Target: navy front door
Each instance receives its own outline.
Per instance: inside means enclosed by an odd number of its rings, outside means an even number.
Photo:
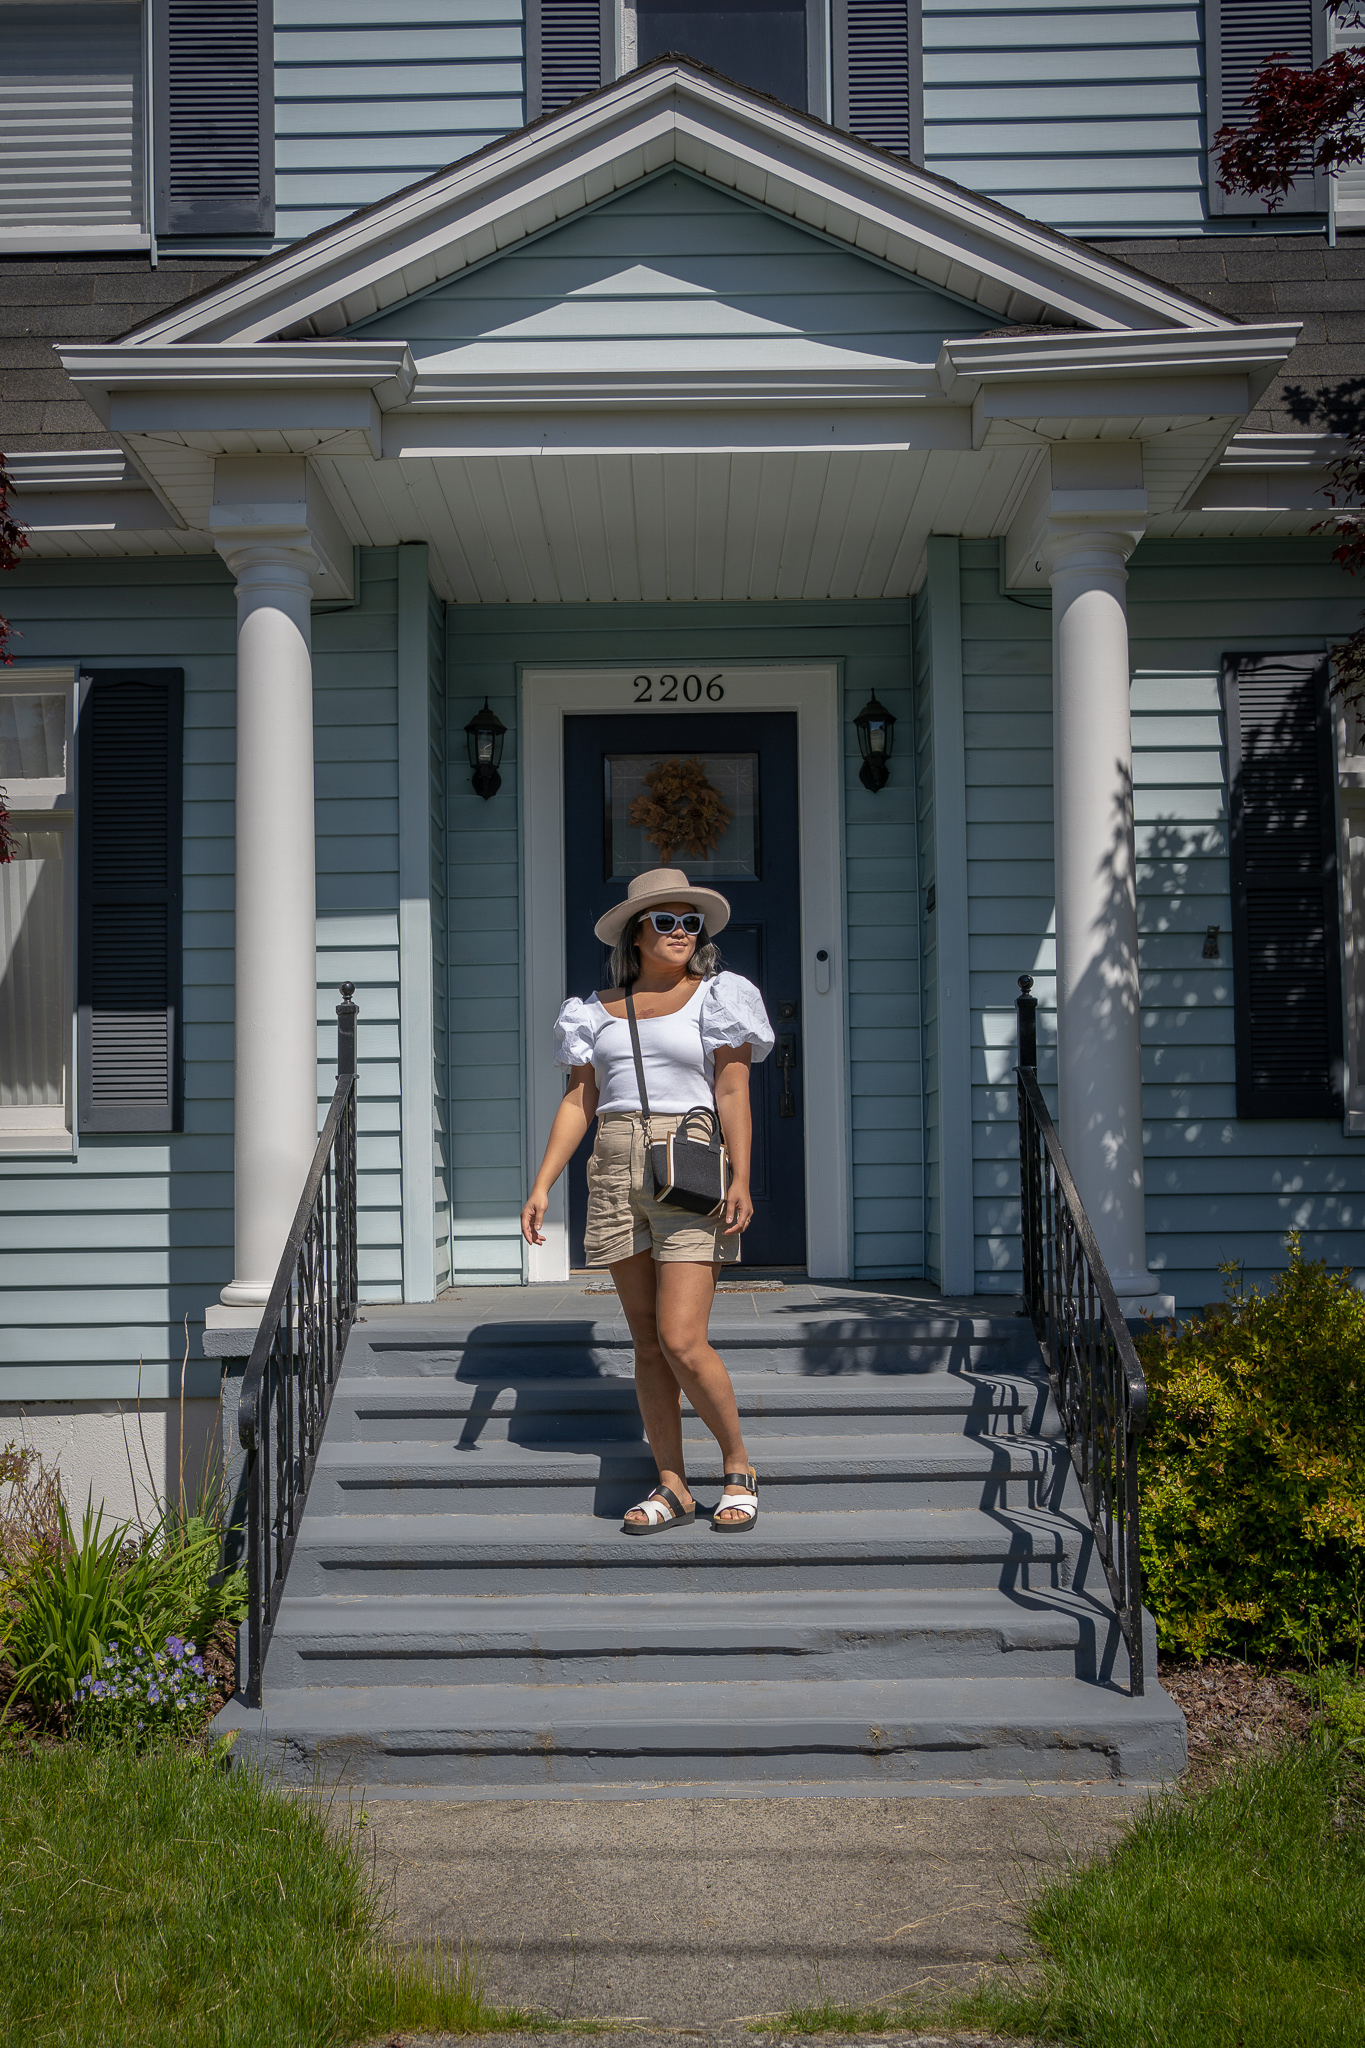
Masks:
[[[778,1038],[777,1052],[752,1073],[754,1219],[743,1240],[743,1263],[800,1268],[806,1260],[800,997],[800,930],[796,716],[790,713],[650,713],[565,718],[564,730],[567,993],[585,997],[609,984],[609,953],[592,934],[595,921],[623,897],[631,875],[660,866],[675,866],[719,889],[732,903],[732,918],[718,941],[724,965],[758,985]],[[689,783],[703,795],[698,815],[710,820],[711,856],[701,858],[681,847],[671,851],[657,811]],[[590,1136],[568,1169],[571,1264],[582,1267]]]

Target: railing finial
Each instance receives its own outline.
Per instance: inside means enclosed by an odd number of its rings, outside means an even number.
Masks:
[[[357,1072],[357,1048],[356,1025],[358,1006],[353,1002],[354,984],[346,981],[339,986],[343,1001],[337,1006],[338,1032],[338,1059],[337,1072],[340,1080]]]
[[[1037,1031],[1036,1024],[1038,1001],[1032,994],[1033,976],[1026,974],[1017,977],[1020,993],[1016,1000],[1018,1024],[1018,1065],[1036,1071],[1037,1065]]]

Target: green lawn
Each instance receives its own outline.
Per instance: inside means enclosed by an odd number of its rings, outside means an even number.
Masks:
[[[139,1756],[125,1750],[69,1744],[25,1756],[0,1756],[0,2043],[26,2048],[202,2048],[320,2048],[417,2028],[478,2031],[528,2024],[528,2015],[487,2008],[469,1964],[450,1972],[428,1960],[396,1958],[375,1945],[381,1916],[361,1831],[329,1817],[325,1800],[282,1797],[250,1771],[215,1768],[181,1749]]]
[[[872,2031],[952,2024],[1065,2040],[1078,2048],[1358,2048],[1365,2043],[1365,1838],[1357,1765],[1325,1743],[1246,1765],[1197,1797],[1170,1795],[1148,1807],[1113,1853],[1044,1891],[1028,1916],[1042,1955],[1041,1974],[1031,1986],[996,1981],[972,1997],[935,2010],[840,2011],[829,2007],[794,2009],[773,2024],[783,2031]]]

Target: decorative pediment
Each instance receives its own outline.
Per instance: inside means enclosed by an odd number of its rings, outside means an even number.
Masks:
[[[967,190],[683,63],[661,61],[324,231],[135,330],[134,345],[257,341],[339,336],[581,216],[674,166],[708,185],[990,315],[990,323],[1108,328],[1217,330],[1231,324],[1221,314]]]
[[[686,374],[690,371],[788,373],[800,379],[817,373],[922,370],[930,377],[944,340],[980,336],[996,315],[673,167],[553,229],[352,329],[355,340],[408,342],[423,393],[490,380]]]

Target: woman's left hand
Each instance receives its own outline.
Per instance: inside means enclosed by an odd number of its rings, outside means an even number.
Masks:
[[[736,1180],[732,1181],[727,1195],[725,1215],[725,1235],[741,1233],[747,1228],[753,1217],[753,1204],[747,1182]]]

